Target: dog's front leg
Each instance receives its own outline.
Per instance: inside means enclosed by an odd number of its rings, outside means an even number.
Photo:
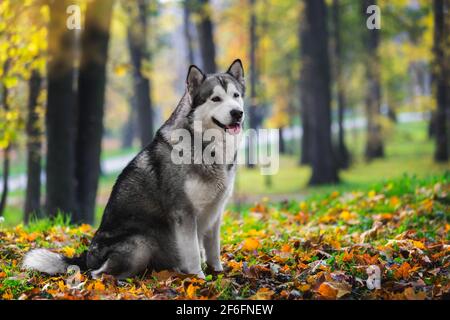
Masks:
[[[201,268],[201,261],[199,243],[197,233],[197,225],[196,216],[193,214],[185,214],[187,215],[180,216],[177,222],[176,236],[177,240],[178,252],[181,264],[179,269],[184,273],[191,274],[196,274],[200,278],[204,279],[205,276]]]
[[[219,216],[217,220],[213,225],[211,229],[205,234],[204,239],[204,245],[206,257],[206,264],[216,272],[222,272],[223,269],[220,258],[220,234],[221,216]]]

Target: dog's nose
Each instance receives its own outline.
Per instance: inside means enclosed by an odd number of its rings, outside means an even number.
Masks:
[[[230,114],[233,120],[240,121],[242,119],[243,115],[243,111],[235,109],[234,109],[230,111]]]

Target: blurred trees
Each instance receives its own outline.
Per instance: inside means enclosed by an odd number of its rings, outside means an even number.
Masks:
[[[3,182],[2,180],[3,190],[0,199],[0,215],[2,215],[5,210],[8,192],[8,184],[10,165],[10,158],[11,142],[7,140],[7,144],[4,149],[3,154]],[[9,89],[6,83],[2,83],[1,89],[2,91],[2,105],[4,113],[6,114],[10,112],[9,99]],[[7,74],[9,71],[11,61],[7,58],[3,65],[3,69],[2,74]]]
[[[151,15],[150,0],[139,0],[135,2],[126,4],[129,17],[127,37],[128,41],[128,45],[132,67],[134,99],[131,105],[132,109],[131,113],[135,115],[131,121],[137,120],[137,126],[141,143],[141,147],[145,147],[152,141],[153,135],[153,118],[151,94],[151,84],[149,75],[149,71],[151,64],[151,54],[148,42],[148,17]]]
[[[338,137],[336,157],[337,157],[339,166],[344,169],[349,167],[350,156],[345,141],[345,136],[344,119],[346,104],[346,95],[343,74],[343,63],[344,63],[342,51],[341,28],[341,8],[340,10],[341,2],[338,0],[333,0],[332,7],[332,24],[333,31],[332,35],[333,43],[333,57],[332,61],[334,66],[334,81],[336,85],[336,95],[338,119]]]
[[[190,65],[195,64],[194,51],[194,37],[192,33],[191,26],[191,8],[192,4],[190,0],[184,0],[183,3],[183,29],[187,46],[186,45],[187,49],[188,65]]]
[[[309,183],[315,185],[338,182],[337,165],[333,154],[331,136],[331,99],[330,84],[331,78],[328,45],[327,16],[327,8],[324,0],[305,0],[304,15],[301,33],[301,41],[302,63],[301,76],[302,90],[301,94],[303,109],[303,117],[307,118],[308,128],[308,134],[306,142],[306,146],[309,150],[309,162],[312,168],[312,176]]]
[[[34,92],[23,86],[24,83],[31,82],[42,73],[45,65],[45,57],[43,53],[48,48],[45,39],[47,32],[48,11],[41,8],[41,2],[36,0],[24,2],[12,1],[0,1],[0,148],[3,152],[2,175],[2,194],[0,200],[0,216],[6,205],[8,189],[9,167],[13,162],[10,157],[20,144],[21,132],[25,127],[25,123],[35,122],[34,124],[38,130],[42,131],[42,106],[32,106],[36,113],[29,111],[26,107],[27,101],[26,97],[28,93],[28,102],[30,107],[40,92],[38,87]],[[37,163],[40,175],[40,158],[30,157],[31,150],[36,154],[40,153],[40,149],[32,147],[41,142],[42,136],[38,135],[32,138],[28,135],[28,140],[37,139],[36,144],[27,144],[28,163]]]
[[[347,123],[365,116],[367,122],[365,154],[368,160],[382,156],[397,115],[406,111],[433,112],[432,132],[436,141],[435,160],[448,160],[448,73],[449,49],[448,0],[424,1],[369,1],[339,0],[314,2],[305,0],[234,0],[226,2],[203,0],[186,0],[181,3],[161,2],[154,0],[123,1],[114,20],[117,29],[109,30],[113,0],[77,1],[85,18],[82,31],[69,30],[66,24],[68,16],[67,7],[75,3],[65,0],[2,0],[0,4],[0,115],[1,183],[0,211],[6,205],[10,167],[17,157],[27,157],[26,171],[27,181],[26,199],[22,204],[28,217],[40,209],[41,163],[45,162],[47,211],[53,216],[58,210],[73,213],[75,221],[92,221],[100,168],[99,163],[104,119],[108,144],[126,127],[123,144],[131,147],[134,136],[138,136],[142,146],[150,142],[155,125],[166,118],[184,88],[184,78],[187,65],[185,59],[177,59],[183,49],[189,63],[199,62],[207,73],[226,68],[235,57],[243,59],[249,88],[246,104],[251,128],[263,126],[290,132],[287,128],[304,129],[301,147],[297,137],[281,142],[282,151],[293,153],[300,149],[301,161],[313,167],[312,184],[338,181],[337,168],[347,168],[350,156],[358,147],[351,143]],[[367,6],[375,3],[381,8],[382,30],[366,28]],[[113,61],[106,56],[110,31],[114,36]],[[165,9],[163,16],[154,16],[153,5]],[[109,111],[105,112],[105,89]],[[431,94],[431,73],[435,91]],[[153,73],[153,64],[158,64],[157,72]]]
[[[52,216],[57,214],[58,210],[65,212],[76,212],[76,205],[75,190],[76,186],[75,173],[75,159],[76,115],[77,98],[75,88],[76,32],[68,29],[66,25],[67,15],[66,10],[72,1],[64,0],[51,0],[49,4],[50,12],[50,20],[48,30],[47,90],[46,125],[47,149],[46,174],[46,207],[48,213]]]
[[[30,78],[28,86],[28,113],[26,126],[27,142],[27,183],[24,210],[24,222],[28,223],[31,215],[33,214],[40,215],[41,181],[42,144],[43,128],[41,121],[42,108],[39,99],[42,87],[42,76],[39,70],[34,69]]]
[[[85,16],[85,25],[82,31],[81,40],[81,56],[78,80],[78,109],[76,139],[76,154],[75,169],[77,210],[73,217],[73,222],[84,222],[93,223],[96,197],[100,172],[100,163],[101,145],[103,134],[103,122],[106,80],[106,67],[112,12],[114,0],[93,0],[87,4]]]
[[[435,123],[436,148],[434,157],[437,162],[446,162],[449,158],[449,150],[448,132],[449,128],[447,128],[449,122],[450,110],[450,57],[450,23],[449,18],[450,2],[447,0],[433,0],[434,18],[434,52],[435,56],[433,64],[433,71],[436,94],[437,107]]]
[[[197,29],[199,46],[202,59],[202,70],[206,73],[214,73],[217,71],[216,60],[216,49],[214,39],[214,33],[212,19],[212,9],[211,5],[210,0],[186,0],[191,3],[189,5],[195,15],[194,19]]]
[[[372,29],[366,28],[366,32],[364,35],[363,41],[366,47],[365,57],[367,86],[366,91],[366,99],[367,133],[367,137],[365,153],[366,158],[370,160],[384,156],[384,147],[382,134],[381,117],[381,97],[380,60],[379,52],[380,34],[379,29],[376,28]],[[364,14],[374,14],[368,11],[369,7],[378,3],[374,0],[364,0],[362,3],[362,10]]]

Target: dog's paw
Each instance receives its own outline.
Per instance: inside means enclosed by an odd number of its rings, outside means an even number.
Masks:
[[[221,262],[215,262],[217,263],[209,264],[208,263],[208,268],[214,272],[216,273],[220,273],[224,270],[222,265]]]
[[[205,279],[205,275],[203,271],[201,271],[197,273],[196,274],[199,279],[203,279],[204,280]]]

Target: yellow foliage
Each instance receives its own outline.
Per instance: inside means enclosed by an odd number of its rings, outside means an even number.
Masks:
[[[252,251],[256,250],[261,246],[259,240],[255,238],[248,238],[244,240],[243,244],[242,249],[246,251]]]

